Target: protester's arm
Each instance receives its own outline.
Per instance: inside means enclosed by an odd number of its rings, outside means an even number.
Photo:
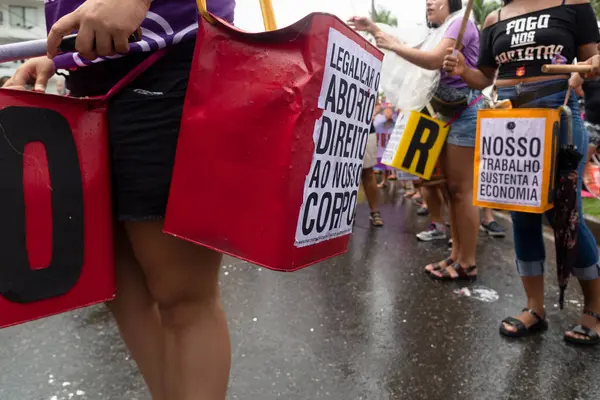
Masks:
[[[444,60],[443,68],[450,76],[460,76],[462,80],[464,80],[470,88],[481,90],[493,84],[496,71],[496,68],[492,67],[487,67],[481,66],[477,68],[471,68],[466,65],[464,57],[461,52],[456,51],[452,48],[447,48],[447,54]]]
[[[591,71],[582,75],[586,79],[593,79],[597,77],[600,73],[600,57],[597,50],[597,43],[586,44],[578,47],[578,59],[585,60],[577,64],[582,64],[589,65],[593,68]]]
[[[496,72],[496,68],[484,67],[477,68],[466,68],[464,72],[460,76],[467,84],[471,88],[479,90],[482,90],[492,85],[494,81],[494,76]]]
[[[389,41],[389,38],[385,38],[383,33],[377,33],[376,36],[378,46],[389,49],[410,62],[423,68],[431,70],[436,70],[442,67],[446,53],[447,47],[456,47],[456,41],[458,38],[462,24],[462,19],[456,19],[445,29],[444,36],[434,49],[428,50],[422,50],[402,44],[398,42]],[[473,22],[469,21],[466,26],[460,47],[471,45],[480,36],[477,28]]]
[[[471,68],[465,64],[464,56],[460,53],[451,48],[446,49],[447,54],[444,61],[443,67],[445,71],[454,76],[459,76],[466,82],[469,87],[476,89],[481,90],[493,84],[495,76],[498,66],[494,57],[491,39],[491,27],[498,22],[498,16],[497,12],[492,12],[486,19],[480,39],[480,50],[477,68]]]
[[[377,46],[392,51],[409,62],[425,69],[432,70],[436,70],[442,67],[444,61],[445,49],[455,44],[455,40],[450,38],[443,38],[441,42],[432,50],[422,50],[411,47],[398,41],[392,36],[381,31],[375,35],[377,42]]]
[[[598,42],[600,42],[600,34],[598,28],[597,20],[592,6],[588,0],[568,0],[568,4],[574,4],[576,23],[577,29],[575,32],[575,43],[577,46],[577,59],[582,61],[578,64],[586,64],[592,66],[592,71],[582,75],[586,79],[596,78],[600,73],[600,58],[598,55]]]
[[[77,30],[76,50],[85,58],[92,60],[99,56],[110,56],[116,53],[126,53],[129,49],[129,37],[140,27],[148,12],[152,0],[87,0],[81,6],[71,13],[64,16],[53,25],[48,36],[48,57],[40,57],[29,60],[18,69],[15,74],[3,87],[23,89],[29,84],[33,84],[36,91],[45,91],[48,81],[56,73],[56,66],[52,58],[58,54],[58,49],[63,37]]]
[[[360,16],[354,16],[347,21],[348,25],[352,28],[358,31],[361,31],[369,33],[374,36],[381,31],[379,27],[370,19],[366,17]]]
[[[430,51],[426,51],[411,47],[401,42],[394,36],[381,30],[373,21],[366,17],[353,17],[347,22],[351,27],[359,31],[367,32],[375,37],[378,47],[392,51],[408,61],[425,69],[433,70],[441,68],[444,58],[445,52],[445,48],[454,44],[456,39],[444,38],[440,44],[434,49]]]

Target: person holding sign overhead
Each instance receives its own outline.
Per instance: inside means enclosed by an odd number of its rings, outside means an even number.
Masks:
[[[450,198],[449,206],[453,241],[452,253],[446,260],[426,266],[426,270],[434,278],[440,280],[472,280],[477,276],[476,253],[479,225],[479,216],[477,208],[472,205],[473,171],[477,110],[480,106],[479,92],[470,89],[460,77],[452,76],[442,71],[442,75],[432,105],[439,118],[451,124],[446,145],[440,159],[440,163],[447,182]],[[368,32],[375,36],[378,47],[392,51],[409,62],[425,69],[432,70],[442,69],[446,48],[455,46],[458,38],[462,20],[462,0],[427,0],[427,20],[429,25],[439,29],[443,34],[440,41],[431,48],[413,48],[402,43],[392,36],[382,31],[375,23],[364,17],[354,17],[349,22],[355,29]],[[473,21],[468,20],[460,48],[465,52],[468,65],[475,66],[479,50],[479,32]]]
[[[487,16],[482,34],[480,57],[476,68],[465,62],[465,56],[449,49],[444,64],[445,70],[455,76],[461,76],[472,88],[482,89],[493,84],[497,73],[496,85],[499,99],[511,101],[513,107],[542,108],[556,109],[564,104],[568,89],[569,68],[555,68],[558,72],[545,75],[542,67],[547,64],[571,64],[575,58],[590,66],[583,77],[589,79],[597,76],[600,70],[600,57],[597,52],[597,44],[600,40],[595,14],[588,0],[505,0],[503,8]],[[519,316],[506,318],[500,325],[501,334],[512,337],[520,337],[544,330],[548,327],[544,305],[544,276],[545,252],[542,231],[542,214],[513,212],[513,227],[518,270],[528,299],[526,309]],[[566,331],[564,337],[567,342],[584,345],[600,345],[600,271],[597,246],[593,236],[582,218],[581,197],[577,199],[579,215],[576,248],[577,258],[573,273],[578,278],[585,298],[583,315],[578,324]],[[580,116],[576,96],[569,96],[567,104],[572,110],[573,141],[579,152],[586,153],[588,142],[588,136]],[[577,196],[580,196],[585,159],[585,154],[578,168]],[[560,141],[564,141],[566,134],[566,118],[562,116]],[[549,220],[553,222],[553,209],[545,213]],[[509,122],[506,129],[514,128]],[[515,157],[509,158],[509,162],[515,161]]]
[[[72,69],[67,83],[73,97],[102,96],[119,81],[162,47],[168,46],[168,52],[108,103],[108,118],[112,188],[114,199],[116,273],[118,297],[108,305],[117,321],[119,329],[149,388],[153,399],[190,399],[225,400],[230,366],[230,345],[226,318],[220,300],[218,279],[222,257],[220,253],[175,238],[162,232],[184,101],[193,58],[198,21],[198,10],[194,0],[54,0],[45,2],[48,29],[48,56],[31,59],[21,66],[5,86],[20,90],[32,84],[37,91],[45,91],[48,82],[58,69]],[[208,9],[217,16],[233,22],[235,0],[208,0]],[[62,38],[77,30],[76,53],[57,54]],[[144,41],[129,44],[128,38],[142,26]]]

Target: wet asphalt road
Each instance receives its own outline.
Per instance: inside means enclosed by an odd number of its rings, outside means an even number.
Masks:
[[[223,296],[232,332],[233,358],[229,400],[292,400],[477,399],[524,399],[583,400],[600,398],[600,349],[583,350],[565,346],[561,332],[579,317],[581,299],[575,281],[568,287],[566,311],[558,311],[554,268],[548,273],[547,300],[550,330],[542,336],[515,342],[500,337],[497,330],[501,319],[520,310],[525,303],[515,270],[511,238],[493,239],[481,236],[479,255],[480,276],[478,282],[470,287],[470,293],[487,293],[486,301],[457,293],[462,285],[434,283],[421,272],[423,265],[446,256],[446,243],[418,243],[413,235],[427,225],[427,218],[415,217],[416,207],[390,188],[382,212],[386,225],[382,230],[369,227],[367,205],[360,204],[350,250],[346,255],[292,274],[275,273],[229,258],[225,259],[222,277]],[[46,400],[82,399],[148,400],[143,383],[119,338],[111,318],[102,305],[0,331],[0,400]]]

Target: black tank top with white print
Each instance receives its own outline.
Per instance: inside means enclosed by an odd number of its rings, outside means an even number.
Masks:
[[[478,66],[485,67],[499,68],[498,79],[515,79],[527,77],[542,76],[542,64],[570,64],[577,57],[578,46],[600,42],[600,35],[594,11],[589,3],[566,5],[563,0],[563,4],[503,20],[499,11],[497,23],[484,29],[482,33]]]

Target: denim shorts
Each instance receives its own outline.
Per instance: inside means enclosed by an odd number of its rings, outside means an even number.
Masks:
[[[169,52],[113,98],[109,103],[107,113],[109,137],[113,206],[116,219],[120,221],[149,221],[163,219],[165,214],[189,74],[193,58],[194,41],[172,45]],[[136,54],[96,64],[71,73],[67,83],[72,95],[76,97],[102,95],[127,73],[146,58],[149,54]]]
[[[453,145],[463,147],[469,147],[474,148],[476,139],[477,114],[483,103],[482,98],[476,103],[471,105],[462,112],[458,119],[453,122],[450,127],[447,139],[447,143]],[[468,96],[467,101],[469,104],[481,94],[478,90],[471,90]],[[454,118],[451,116],[444,116],[438,115],[438,119],[448,122]]]
[[[574,143],[583,157],[578,167],[577,200],[579,215],[577,237],[577,259],[574,266],[573,275],[582,280],[590,280],[598,278],[600,274],[598,263],[598,250],[594,237],[583,219],[581,200],[582,174],[585,166],[588,142],[588,135],[581,118],[576,95],[572,92],[568,105],[572,109],[573,137]],[[542,215],[518,212],[512,213],[517,268],[521,276],[539,276],[544,273],[545,261],[545,252],[542,227]],[[546,85],[556,83],[556,81],[545,81],[498,89],[498,99],[505,99],[536,90]],[[545,97],[538,98],[532,102],[523,106],[522,108],[549,108],[556,109],[564,103],[566,91],[562,91]],[[566,120],[564,114],[561,118],[561,128],[560,143],[564,144],[566,136],[565,124]],[[544,214],[551,224],[555,213],[553,209]]]

